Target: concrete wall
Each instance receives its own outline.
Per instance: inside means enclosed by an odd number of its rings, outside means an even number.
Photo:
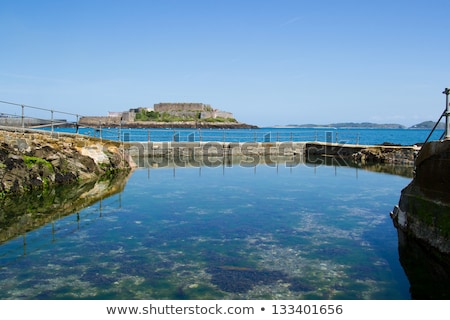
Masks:
[[[22,125],[22,118],[16,118],[0,117],[0,125],[4,126],[21,127]],[[23,122],[25,127],[44,125],[51,124],[51,121],[49,120],[40,119],[24,117]],[[56,119],[54,119],[53,122],[56,123],[66,122],[66,120],[60,119],[62,120]]]
[[[424,145],[416,161],[416,173],[414,179],[407,187],[402,190],[400,198],[399,205],[395,207],[391,215],[395,226],[405,232],[408,236],[412,236],[420,240],[443,253],[450,254],[450,141],[434,141]]]
[[[135,112],[130,110],[131,111],[125,112],[123,112],[122,115],[122,120],[126,122],[132,122],[136,119],[135,118],[136,113]]]
[[[201,112],[200,118],[202,119],[209,118],[214,118],[214,119],[218,117],[221,118],[230,118],[234,119],[234,117],[232,113],[218,110],[213,110],[215,111],[205,111]]]
[[[120,125],[121,118],[119,117],[98,116],[91,116],[93,117],[87,116],[89,117],[81,117],[78,123],[82,126],[90,126],[94,127],[107,126],[115,126]]]

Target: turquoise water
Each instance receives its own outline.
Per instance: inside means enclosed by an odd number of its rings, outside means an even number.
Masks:
[[[92,136],[101,137],[105,139],[131,141],[203,141],[236,142],[312,141],[333,142],[353,144],[372,145],[381,144],[385,142],[404,145],[413,145],[417,143],[423,143],[430,133],[430,129],[374,129],[352,128],[270,128],[248,129],[156,129],[102,128],[101,131],[91,128],[80,128],[80,133]],[[438,140],[442,134],[444,130],[436,130],[431,137],[432,140]],[[54,130],[64,132],[75,132],[75,128],[58,128]]]
[[[397,233],[388,214],[398,202],[401,189],[409,183],[409,178],[345,167],[300,165],[292,168],[267,166],[243,167],[237,165],[229,167],[138,169],[131,175],[123,191],[102,201],[0,245],[0,299],[409,299],[409,283],[399,262]]]

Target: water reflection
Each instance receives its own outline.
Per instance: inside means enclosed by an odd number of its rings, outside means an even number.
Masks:
[[[442,254],[418,240],[409,236],[400,229],[398,229],[399,249],[400,262],[410,282],[410,291],[412,299],[430,299],[435,300],[442,299],[446,300],[450,299],[450,256]]]
[[[334,166],[336,174],[339,167],[354,168],[356,176],[359,170],[364,170],[373,172],[391,174],[409,178],[413,177],[414,166],[408,165],[391,164],[379,163],[370,163],[362,164],[346,159],[331,157],[321,157],[319,156],[306,158],[300,155],[282,156],[267,155],[263,156],[256,155],[250,156],[243,156],[212,156],[194,157],[190,156],[168,157],[134,157],[133,159],[139,168],[157,169],[158,168],[171,168],[176,170],[177,168],[194,167],[201,169],[203,167],[221,167],[225,168],[235,166],[249,167],[255,169],[262,165],[279,169],[280,167],[289,168],[294,168],[298,166],[307,166],[313,168],[317,168],[321,166]]]
[[[110,179],[104,179],[97,181],[92,181],[75,185],[60,186],[42,191],[35,191],[24,194],[19,197],[6,197],[0,201],[0,244],[18,236],[22,236],[26,245],[26,233],[79,211],[98,202],[100,205],[100,215],[101,213],[102,200],[123,190],[130,174],[124,173],[115,176]],[[76,221],[79,222],[79,214]]]

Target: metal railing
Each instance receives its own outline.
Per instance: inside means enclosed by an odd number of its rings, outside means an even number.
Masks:
[[[438,120],[430,132],[423,144],[427,143],[436,129],[440,123],[443,117],[445,117],[446,121],[445,122],[445,129],[441,136],[438,140],[449,140],[450,138],[450,122],[449,120],[450,116],[450,112],[449,99],[448,99],[450,92],[450,88],[445,88],[443,92],[442,93],[446,95],[446,107]]]
[[[24,129],[40,129],[54,134],[56,126],[58,134],[64,132],[84,135],[107,140],[145,142],[208,142],[212,141],[219,142],[291,142],[316,141],[334,143],[344,143],[359,144],[359,133],[339,132],[331,127],[327,130],[300,130],[242,129],[156,129],[131,129],[120,126],[111,128],[100,122],[97,127],[86,127],[78,125],[82,115],[68,112],[0,100],[0,104],[4,106],[0,107],[0,125]],[[56,115],[70,116],[72,121],[65,119],[58,119]]]
[[[18,127],[25,129],[25,127],[30,128],[50,128],[53,134],[54,127],[61,126],[73,126],[78,130],[78,123],[81,116],[78,114],[68,112],[28,105],[15,103],[6,101],[0,101],[3,106],[0,110],[0,125]],[[66,117],[69,116],[73,118],[72,122],[65,119],[59,119],[54,116],[60,114]],[[20,114],[17,114],[17,107],[20,107]],[[7,107],[16,108],[14,109],[8,109]]]
[[[237,143],[250,142],[264,142],[268,143],[283,142],[322,142],[346,144],[359,144],[360,134],[356,132],[344,132],[331,129],[326,131],[324,130],[280,130],[268,128],[256,129],[184,129],[172,128],[168,129],[146,128],[122,128],[124,127],[111,128],[101,126],[97,127],[80,127],[77,133],[89,136],[109,140],[113,140],[123,142],[231,142]],[[63,132],[74,133],[75,128],[60,128],[57,132]]]

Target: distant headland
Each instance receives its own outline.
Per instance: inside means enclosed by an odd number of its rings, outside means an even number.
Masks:
[[[350,122],[334,123],[322,125],[314,124],[291,124],[282,127],[301,128],[352,128],[375,129],[432,129],[436,123],[432,121],[425,121],[420,123],[419,123],[409,127],[399,124],[392,123],[384,124],[375,123],[367,122],[359,122],[361,123]],[[437,127],[437,129],[444,129],[444,124],[440,123]]]
[[[200,103],[156,103],[152,108],[146,107],[134,108],[127,111],[119,112],[111,112],[106,116],[86,116],[80,118],[79,124],[83,126],[91,126],[95,127],[99,126],[116,127],[120,126],[134,128],[258,128],[256,126],[239,122],[234,117],[232,113],[212,108],[211,105]]]

